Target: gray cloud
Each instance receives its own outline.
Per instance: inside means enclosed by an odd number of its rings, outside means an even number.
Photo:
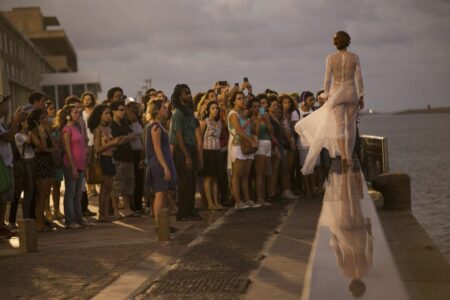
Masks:
[[[348,31],[352,37],[351,51],[358,53],[361,60],[367,93],[367,106],[382,111],[389,111],[414,107],[450,105],[445,87],[450,80],[450,37],[450,3],[446,1],[394,0],[308,1],[284,0],[276,1],[260,0],[189,0],[155,1],[131,0],[126,2],[115,0],[41,1],[3,0],[0,8],[7,9],[17,6],[41,5],[44,15],[57,15],[77,51],[80,69],[100,71],[104,91],[115,84],[123,86],[127,94],[133,96],[145,78],[152,77],[155,86],[169,93],[177,82],[187,82],[194,91],[205,90],[216,80],[240,81],[245,76],[249,77],[258,92],[268,87],[282,91],[319,90],[322,85],[325,55],[334,51],[331,42],[334,32],[341,29]]]

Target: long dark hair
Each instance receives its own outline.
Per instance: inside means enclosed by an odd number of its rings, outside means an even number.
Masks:
[[[35,109],[29,114],[29,115],[27,119],[28,120],[29,130],[30,131],[34,130],[39,124],[42,114],[44,114],[44,110],[39,108]]]
[[[93,134],[95,130],[100,124],[101,122],[101,117],[103,113],[106,109],[110,109],[108,105],[104,104],[101,104],[101,105],[96,106],[88,119],[88,120],[87,124],[89,129]]]
[[[172,102],[175,109],[177,109],[181,110],[184,115],[188,116],[193,114],[193,103],[190,104],[189,107],[186,106],[181,103],[181,92],[185,89],[191,90],[187,84],[177,84],[174,88],[173,92],[171,96],[171,102]]]
[[[218,110],[219,110],[217,115],[214,120],[217,121],[221,120],[220,119],[220,109],[219,105],[217,101],[209,101],[207,105],[206,110],[205,110],[203,119],[207,119],[211,116],[210,115],[211,106],[215,104],[216,106],[217,104]]]

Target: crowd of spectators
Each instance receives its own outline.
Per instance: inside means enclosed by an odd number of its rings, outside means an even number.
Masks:
[[[120,87],[110,88],[106,100],[99,102],[92,93],[68,97],[63,107],[56,111],[54,102],[38,91],[29,95],[29,104],[19,108],[7,123],[7,114],[12,98],[0,95],[0,158],[0,236],[11,236],[17,231],[16,216],[21,203],[23,218],[35,218],[37,231],[54,231],[56,219],[66,228],[73,229],[93,226],[93,216],[99,222],[112,222],[118,219],[150,214],[157,219],[160,209],[167,206],[178,222],[200,220],[199,209],[220,210],[230,207],[239,210],[269,206],[281,198],[294,199],[300,196],[317,197],[323,193],[322,184],[331,160],[325,151],[317,163],[314,174],[302,177],[300,169],[309,150],[292,128],[298,121],[323,105],[322,92],[282,93],[267,89],[256,96],[248,79],[230,86],[226,81],[216,82],[210,90],[193,95],[186,84],[176,84],[169,100],[163,91],[149,89],[144,96],[136,101],[126,97]],[[91,212],[88,207],[98,196],[98,212]],[[60,205],[61,186],[64,181],[63,210]],[[10,212],[6,212],[7,202],[10,202]]]

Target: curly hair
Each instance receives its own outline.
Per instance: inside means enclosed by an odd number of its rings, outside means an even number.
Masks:
[[[61,130],[61,129],[65,128],[64,127],[70,119],[70,115],[72,111],[73,110],[78,108],[73,104],[68,104],[58,111],[57,115],[54,121],[54,127]]]
[[[290,104],[290,108],[289,108],[288,112],[291,112],[290,113],[294,111],[296,107],[295,108],[295,103],[291,96],[283,93],[278,98],[280,104],[282,105],[284,100],[286,99],[289,100]]]
[[[343,50],[347,48],[350,45],[351,39],[350,35],[347,32],[343,31],[338,31],[335,35],[333,39],[333,43],[336,47],[339,50]]]
[[[89,129],[93,134],[95,130],[100,124],[101,122],[101,117],[106,109],[110,109],[111,108],[107,105],[105,104],[101,104],[97,106],[96,106],[93,111],[91,115],[89,116],[87,124]]]
[[[230,98],[229,102],[230,100],[230,104],[233,109],[235,103],[236,97],[240,94],[242,94],[245,98],[245,94],[241,91],[236,91],[238,92],[233,92],[235,93],[231,94]]]

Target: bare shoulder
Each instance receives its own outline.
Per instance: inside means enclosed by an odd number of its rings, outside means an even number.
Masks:
[[[360,58],[359,57],[357,54],[353,52],[347,51],[348,54],[356,58]]]

